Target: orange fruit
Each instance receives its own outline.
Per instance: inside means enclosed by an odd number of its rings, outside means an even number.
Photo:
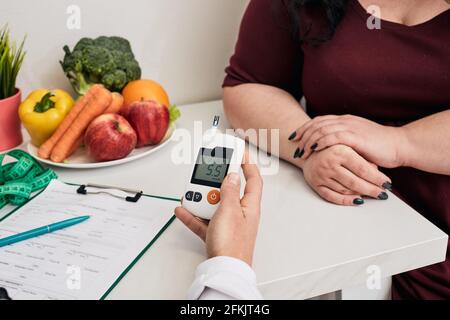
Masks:
[[[124,88],[122,92],[123,97],[125,106],[129,105],[134,102],[144,100],[153,100],[169,108],[170,106],[169,98],[167,93],[161,85],[155,81],[151,80],[136,80],[128,83]]]

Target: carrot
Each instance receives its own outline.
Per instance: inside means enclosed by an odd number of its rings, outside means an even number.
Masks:
[[[67,157],[69,157],[80,147],[84,140],[84,131],[83,133],[74,143],[71,147],[69,151],[69,153]]]
[[[104,113],[106,114],[109,113],[115,113],[115,114],[119,113],[120,110],[123,104],[124,100],[123,96],[120,93],[114,92],[112,94],[112,100],[109,106]]]
[[[38,151],[38,156],[44,159],[48,159],[50,156],[54,147],[79,114],[84,108],[93,95],[95,95],[102,86],[100,85],[93,85],[90,89],[86,94],[86,95],[77,100],[77,101],[69,113],[64,119],[53,134],[45,143],[41,145]]]
[[[50,159],[53,161],[58,163],[63,161],[68,157],[73,146],[86,129],[91,122],[93,120],[107,109],[110,104],[112,99],[111,94],[108,90],[101,86],[100,88],[88,101],[82,110],[74,120],[70,126],[56,144],[51,153]]]

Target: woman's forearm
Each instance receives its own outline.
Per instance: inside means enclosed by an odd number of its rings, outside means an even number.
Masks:
[[[283,90],[270,86],[258,84],[245,84],[234,87],[226,87],[224,90],[224,102],[225,112],[228,119],[233,127],[246,130],[251,129],[268,129],[268,134],[267,141],[271,141],[270,129],[279,129],[279,144],[278,148],[269,144],[260,146],[275,155],[299,167],[302,166],[303,161],[293,157],[296,148],[295,144],[289,142],[288,138],[297,128],[310,119],[303,110],[298,102],[290,94]]]
[[[400,128],[403,138],[399,145],[399,154],[400,166],[406,166],[433,173],[450,175],[450,109],[416,121]]]

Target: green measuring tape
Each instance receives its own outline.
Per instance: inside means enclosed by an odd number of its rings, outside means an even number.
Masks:
[[[8,204],[17,205],[21,205],[27,202],[33,192],[44,188],[49,184],[52,179],[56,179],[57,177],[56,173],[50,169],[45,169],[32,157],[27,153],[21,150],[13,150],[4,154],[0,154],[0,209]],[[3,165],[3,161],[6,156],[10,156],[18,161]]]

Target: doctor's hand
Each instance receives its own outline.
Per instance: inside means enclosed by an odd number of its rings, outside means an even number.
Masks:
[[[226,256],[239,259],[251,266],[252,262],[254,249],[259,223],[260,213],[260,206],[262,191],[262,179],[256,165],[252,164],[243,164],[242,167],[246,182],[244,196],[240,200],[240,178],[238,174],[234,173],[229,174],[223,181],[221,191],[221,201],[218,209],[209,223],[194,216],[184,208],[180,207],[175,209],[175,214],[187,227],[201,238],[206,244],[208,258],[219,256]]]

